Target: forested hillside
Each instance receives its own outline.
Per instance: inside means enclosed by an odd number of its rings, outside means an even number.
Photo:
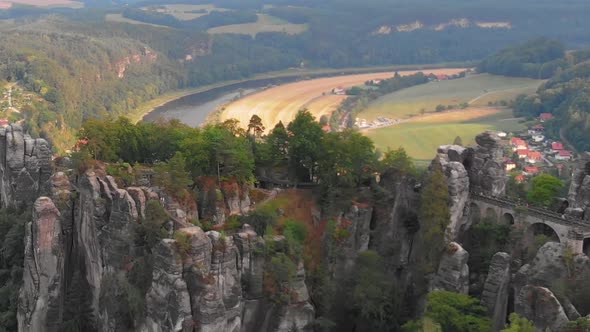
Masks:
[[[578,151],[590,151],[590,78],[590,50],[581,50],[566,52],[564,45],[555,40],[543,39],[535,39],[525,43],[505,49],[483,60],[477,67],[478,71],[511,76],[520,76],[538,78],[548,78],[547,82],[540,86],[536,94],[531,96],[518,96],[514,102],[514,112],[516,116],[531,117],[537,117],[542,113],[550,113],[554,115],[553,119],[545,122],[545,127],[548,133],[556,139],[566,138]]]
[[[563,60],[556,58],[564,49],[590,43],[587,33],[590,23],[586,18],[590,11],[583,1],[573,1],[566,7],[546,0],[531,7],[529,2],[451,1],[442,9],[428,0],[407,3],[376,0],[360,3],[344,0],[315,1],[299,0],[218,0],[213,2],[218,10],[202,13],[198,18],[185,20],[157,11],[165,4],[211,4],[211,1],[131,1],[125,8],[122,1],[101,1],[87,0],[83,9],[16,6],[8,10],[0,10],[0,18],[14,18],[0,26],[0,80],[24,88],[27,96],[21,113],[2,114],[14,120],[25,119],[28,130],[50,139],[58,152],[72,147],[74,137],[73,132],[85,119],[116,117],[127,114],[141,103],[170,90],[250,77],[254,74],[290,68],[330,67],[337,68],[400,64],[416,64],[479,60],[504,47],[540,34],[561,38],[561,43],[548,42],[546,48],[552,55],[547,59],[527,59],[525,55],[509,51],[504,55],[529,64],[513,67],[488,61],[487,70],[502,73],[508,70],[513,74],[535,77],[545,77],[562,66]],[[281,32],[261,32],[254,35],[221,34],[211,35],[206,32],[208,28],[237,23],[251,22],[261,14],[295,24],[305,24],[304,32],[292,35]],[[131,16],[136,24],[105,21],[108,14]],[[139,21],[158,24],[166,27],[149,26]],[[549,25],[549,20],[560,23]]]

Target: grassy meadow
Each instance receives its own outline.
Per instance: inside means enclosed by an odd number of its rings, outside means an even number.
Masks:
[[[258,18],[258,22],[251,23],[227,25],[209,29],[207,32],[215,34],[245,34],[253,36],[261,32],[284,32],[288,34],[299,34],[305,31],[307,28],[307,24],[293,24],[273,16],[265,14],[257,14]]]
[[[481,109],[471,108],[465,110],[434,114],[416,118],[394,126],[364,131],[364,134],[371,138],[375,143],[376,147],[382,151],[392,148],[404,147],[410,156],[415,159],[419,166],[429,162],[435,156],[437,148],[441,145],[453,143],[455,137],[460,136],[465,146],[475,144],[475,135],[487,130],[500,130],[509,132],[526,129],[524,125],[520,123],[521,119],[513,118],[511,110],[487,108]]]
[[[384,96],[372,102],[366,110],[357,116],[371,121],[380,116],[396,119],[406,118],[415,115],[420,114],[422,109],[426,113],[434,111],[437,105],[458,105],[462,103],[469,103],[474,106],[485,106],[490,101],[509,100],[521,93],[532,93],[544,81],[521,78],[515,78],[482,74],[478,74],[459,79],[425,84],[398,91]]]

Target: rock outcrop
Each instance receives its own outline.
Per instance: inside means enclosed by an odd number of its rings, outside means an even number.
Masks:
[[[502,160],[503,154],[503,149],[500,143],[501,140],[494,132],[488,131],[476,136],[477,147],[470,148],[466,151],[464,163],[469,174],[470,183],[471,189],[477,191],[494,196],[500,196],[504,194],[507,180]]]
[[[573,173],[568,195],[568,208],[565,212],[572,216],[586,220],[590,220],[590,152],[586,152],[581,154]]]
[[[22,127],[16,123],[4,128],[0,128],[0,200],[3,207],[11,206],[30,205],[40,196],[48,196],[51,184],[49,180],[52,174],[51,159],[51,150],[47,142],[43,139],[33,139],[29,135],[24,133]]]
[[[292,301],[285,305],[276,305],[267,300],[263,291],[263,283],[265,264],[264,241],[247,225],[229,237],[216,231],[206,232],[185,222],[191,212],[182,210],[182,206],[160,190],[143,187],[119,188],[112,177],[98,169],[88,171],[74,183],[62,172],[53,175],[49,186],[51,197],[41,197],[35,203],[33,221],[28,227],[24,285],[20,293],[18,318],[20,331],[59,331],[72,320],[85,324],[80,328],[101,331],[113,331],[124,326],[135,326],[133,330],[154,332],[167,331],[231,332],[268,331],[287,331],[296,324],[301,330],[313,320],[315,311],[310,302],[305,282],[305,272],[300,264],[293,286],[294,296]],[[170,220],[159,220],[175,237],[161,240],[148,252],[144,244],[139,246],[141,225],[149,215],[146,207],[150,200],[160,203]],[[145,315],[140,318],[122,310],[122,303],[132,298],[145,304]]]
[[[182,258],[176,247],[177,245],[176,241],[171,239],[164,239],[154,248],[154,267],[152,275],[152,283],[146,297],[146,305],[147,311],[144,329],[149,332],[182,331],[192,331],[193,324],[190,300],[187,285],[183,278],[183,269]]]
[[[513,285],[515,292],[515,312],[532,321],[538,329],[543,330],[547,328],[558,332],[570,320],[574,320],[580,316],[567,297],[558,298],[553,294],[552,289],[561,282],[570,281],[587,276],[590,272],[590,259],[585,255],[572,255],[572,251],[566,245],[555,242],[548,242],[539,249],[533,261],[529,264],[522,266],[514,276]]]
[[[506,322],[511,274],[510,268],[511,258],[509,254],[502,252],[497,252],[492,258],[490,265],[488,274],[485,282],[481,300],[482,305],[487,309],[488,316],[492,318],[493,330],[497,331],[503,328]]]
[[[465,162],[465,156],[467,149],[456,145],[439,146],[437,157],[442,167],[443,172],[447,180],[449,199],[450,222],[447,228],[447,235],[450,240],[454,240],[462,227],[468,222],[469,218],[464,218],[464,212],[469,198],[470,182],[469,175],[463,163]]]
[[[467,263],[470,254],[458,244],[453,242],[447,246],[439,265],[439,268],[434,278],[432,288],[435,290],[444,290],[458,293],[467,294],[469,290],[469,268]]]
[[[535,327],[539,331],[546,331],[547,329],[551,331],[562,331],[565,327],[569,320],[562,306],[555,296],[548,288],[530,285],[527,285],[518,292],[515,299],[515,312],[520,315],[532,321]]]
[[[35,201],[34,208],[33,221],[27,224],[26,231],[25,262],[23,277],[24,281],[19,298],[19,308],[18,319],[20,331],[42,332],[47,331],[55,331],[60,323],[60,319],[63,309],[61,296],[65,278],[63,269],[64,267],[65,251],[63,247],[62,228],[59,211],[49,197],[41,197]]]

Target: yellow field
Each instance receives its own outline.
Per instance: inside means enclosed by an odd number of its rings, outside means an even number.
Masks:
[[[269,130],[273,128],[275,124],[281,121],[285,124],[290,122],[301,108],[306,107],[318,118],[330,109],[337,108],[345,96],[321,96],[325,93],[329,93],[332,89],[340,86],[346,88],[362,84],[369,80],[391,78],[395,72],[389,72],[349,75],[315,79],[283,85],[265,90],[245,97],[226,106],[219,117],[221,121],[233,118],[238,119],[243,127],[248,123],[252,115],[256,114],[262,118],[264,126]],[[446,68],[438,69],[421,70],[426,73],[453,75],[465,70],[464,68]],[[410,75],[419,71],[399,71],[399,75]]]
[[[190,20],[195,19],[208,14],[214,11],[226,11],[228,9],[218,8],[211,4],[202,5],[182,4],[169,4],[167,5],[162,5],[163,9],[158,8],[156,11],[161,13],[168,14],[173,16],[179,20]],[[207,11],[203,13],[195,13],[190,11],[197,11],[202,10]]]
[[[306,108],[313,114],[315,115],[318,120],[322,115],[330,116],[337,108],[339,104],[347,98],[347,96],[341,95],[325,95],[315,100],[304,106]]]
[[[147,25],[155,27],[169,28],[169,27],[161,25],[154,24],[142,22],[130,19],[122,16],[122,14],[110,13],[105,16],[105,21],[110,22],[114,22],[125,23],[143,25]]]
[[[208,33],[217,34],[245,34],[253,36],[261,32],[282,32],[293,35],[303,33],[307,28],[307,24],[294,24],[266,14],[257,14],[258,18],[258,22],[251,23],[237,24],[221,26],[207,30]]]

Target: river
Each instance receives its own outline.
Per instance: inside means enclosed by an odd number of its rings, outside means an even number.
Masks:
[[[272,78],[251,80],[227,85],[193,94],[171,101],[155,109],[143,117],[142,121],[149,122],[153,122],[159,119],[177,119],[186,124],[192,126],[200,126],[205,122],[209,114],[213,112],[222,106],[243,95],[255,92],[267,86],[288,83],[298,80],[301,77],[285,77],[281,78]]]

